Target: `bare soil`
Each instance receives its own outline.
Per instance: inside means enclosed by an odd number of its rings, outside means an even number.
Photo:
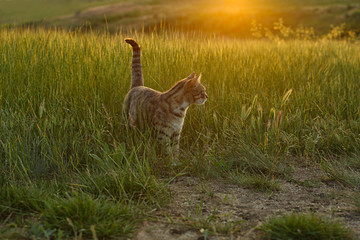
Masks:
[[[152,220],[145,222],[135,238],[139,240],[204,239],[205,230],[201,224],[207,220],[223,223],[231,221],[242,221],[225,234],[214,232],[214,229],[209,229],[207,239],[259,239],[261,232],[256,228],[269,217],[291,212],[313,212],[338,220],[354,230],[356,237],[360,238],[360,215],[351,203],[350,197],[354,190],[346,187],[334,181],[329,180],[321,169],[312,167],[298,167],[288,179],[279,179],[281,190],[276,192],[259,192],[255,190],[244,188],[225,180],[201,180],[194,177],[184,176],[177,179],[170,185],[173,200],[167,207],[154,211]]]

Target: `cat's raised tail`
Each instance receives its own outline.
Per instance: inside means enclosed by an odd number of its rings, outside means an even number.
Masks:
[[[134,39],[130,38],[124,38],[125,42],[131,45],[133,50],[132,67],[132,73],[131,88],[137,87],[140,86],[144,86],[144,82],[143,78],[141,62],[141,49],[139,45]]]

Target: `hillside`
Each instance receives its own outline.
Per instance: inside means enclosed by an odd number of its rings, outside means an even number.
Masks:
[[[111,32],[116,32],[122,29],[151,29],[162,24],[172,28],[180,29],[186,31],[201,31],[206,33],[230,36],[245,37],[251,36],[251,25],[254,20],[265,27],[272,29],[274,23],[281,18],[285,24],[293,28],[306,27],[313,27],[316,34],[323,34],[329,31],[331,25],[337,26],[346,22],[345,29],[360,33],[360,3],[355,0],[341,0],[303,1],[283,0],[271,1],[259,0],[251,1],[251,5],[246,0],[212,0],[208,1],[202,0],[191,1],[187,0],[182,1],[176,0],[167,1],[163,0],[137,0],[133,1],[121,0],[93,1],[53,1],[35,0],[30,7],[28,1],[22,0],[24,4],[12,1],[0,1],[0,23],[16,22],[17,24],[24,23],[37,26],[59,26],[72,29],[81,27],[83,29],[102,30],[106,29]],[[28,11],[33,8],[37,11]]]

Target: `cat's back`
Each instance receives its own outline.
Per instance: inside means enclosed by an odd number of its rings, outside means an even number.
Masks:
[[[143,100],[152,98],[160,95],[161,93],[153,89],[143,86],[139,86],[131,89],[130,90],[127,95],[139,98],[142,98]]]
[[[130,90],[126,96],[124,102],[128,104],[132,104],[131,103],[138,105],[136,104],[142,103],[142,104],[154,101],[155,100],[161,95],[161,93],[153,89],[143,86],[139,86],[131,89]]]

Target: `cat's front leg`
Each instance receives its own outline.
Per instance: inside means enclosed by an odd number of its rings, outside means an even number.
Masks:
[[[179,145],[180,139],[180,134],[174,134],[171,139],[171,146],[170,144],[171,150],[171,164],[174,166],[180,165],[180,149]]]
[[[163,150],[166,157],[169,158],[172,166],[176,166],[180,164],[179,159],[179,145],[178,143],[174,143],[170,137],[166,136],[160,136],[159,139],[159,141],[161,145]]]

